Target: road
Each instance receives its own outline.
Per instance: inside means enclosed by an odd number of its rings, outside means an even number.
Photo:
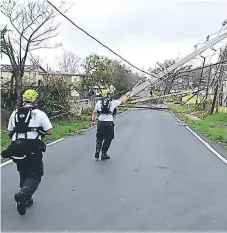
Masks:
[[[14,164],[5,165],[2,169],[2,196],[1,215],[2,231],[18,232],[31,231],[37,232],[42,231],[186,231],[227,231],[227,206],[226,202],[227,192],[227,181],[226,176],[227,166],[184,127],[176,124],[175,119],[170,113],[150,110],[127,111],[123,116],[116,119],[116,137],[109,152],[111,159],[106,161],[95,161],[93,156],[95,144],[95,129],[88,130],[77,136],[71,137],[49,147],[45,155],[45,175],[39,188],[34,197],[35,203],[27,211],[26,216],[21,216],[17,213],[13,195],[18,189],[18,176]]]

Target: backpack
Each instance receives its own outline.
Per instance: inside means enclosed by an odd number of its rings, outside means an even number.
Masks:
[[[112,114],[112,112],[110,110],[110,100],[104,99],[102,99],[101,108],[101,114]]]
[[[37,138],[35,139],[38,139],[41,134],[42,136],[44,132],[42,133],[43,130],[41,128],[43,127],[29,127],[29,124],[32,117],[32,110],[36,108],[32,107],[22,107],[18,109],[17,109],[15,113],[15,127],[13,131],[13,133],[16,133],[16,141],[18,138],[18,134],[25,134],[25,139],[27,139],[27,133],[32,131],[36,131],[38,134]]]
[[[31,113],[32,109],[30,108],[20,107],[22,108],[17,109],[15,115],[15,131],[17,134],[22,133],[26,134],[28,131],[28,126],[30,122],[31,118]]]

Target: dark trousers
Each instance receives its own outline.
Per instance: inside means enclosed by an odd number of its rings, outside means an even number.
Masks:
[[[104,152],[104,154],[107,153],[108,150],[111,144],[112,140],[113,139],[96,139],[96,153],[100,153],[101,150],[103,154]]]
[[[17,164],[17,168],[20,175],[20,188],[22,193],[28,198],[32,197],[32,196],[36,191],[41,181],[41,178],[44,174],[43,163],[42,159],[38,159],[40,160],[29,161],[29,160],[21,162],[20,164]]]
[[[97,126],[96,143],[96,153],[100,153],[100,151],[105,154],[108,150],[110,146],[112,141],[114,138],[114,126],[115,126],[113,122],[111,122],[99,121]]]

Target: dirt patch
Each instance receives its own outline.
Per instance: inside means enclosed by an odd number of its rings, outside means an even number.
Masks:
[[[201,119],[194,115],[190,114],[186,114],[186,115],[190,120],[194,120],[198,121],[201,120]]]
[[[214,127],[218,128],[225,129],[227,128],[227,125],[221,125],[219,124]]]
[[[200,119],[201,120],[202,120],[208,116],[209,115],[209,111],[199,111],[190,113],[192,115]]]

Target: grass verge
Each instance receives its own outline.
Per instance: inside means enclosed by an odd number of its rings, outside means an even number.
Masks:
[[[216,142],[220,143],[225,147],[227,147],[227,114],[225,113],[217,113],[209,116],[202,120],[193,120],[189,119],[186,115],[187,111],[187,107],[181,106],[172,106],[171,108],[172,110],[177,116],[191,127],[195,129],[199,132]]]
[[[224,143],[227,147],[227,114],[223,113],[216,113],[218,114],[211,115],[200,121],[196,121],[188,119],[188,117],[184,116],[183,115],[183,119],[188,125],[197,130],[201,133],[208,137],[212,140],[218,142]]]
[[[54,130],[54,134],[52,135],[47,135],[44,139],[45,142],[50,142],[61,138],[67,135],[71,135],[79,132],[83,129],[89,128],[91,124],[91,115],[89,114],[85,114],[80,116],[74,117],[66,121],[57,121],[53,122]],[[10,140],[8,131],[3,131],[2,129],[1,134],[1,151],[5,149],[10,144]]]
[[[176,105],[174,104],[170,107],[173,112],[179,114],[183,113],[184,114],[190,111],[192,108],[185,105]]]

